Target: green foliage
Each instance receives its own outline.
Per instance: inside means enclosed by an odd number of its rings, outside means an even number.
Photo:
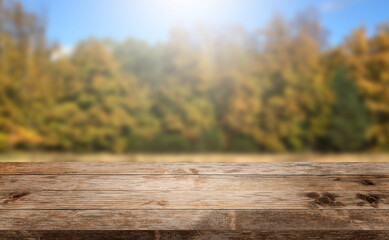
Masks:
[[[3,151],[8,150],[9,147],[7,141],[8,138],[6,134],[0,132],[0,151]]]
[[[44,22],[39,15],[25,11],[20,3],[5,4],[0,0],[0,151],[15,149],[33,149],[86,152],[94,151],[127,152],[206,152],[233,151],[243,152],[328,151],[359,151],[371,147],[378,150],[389,150],[389,33],[387,25],[380,27],[376,35],[368,39],[363,29],[356,30],[343,45],[331,50],[325,49],[325,32],[316,16],[309,13],[302,14],[292,21],[287,21],[280,16],[276,17],[264,28],[252,34],[239,27],[231,27],[220,31],[203,27],[194,33],[178,28],[173,29],[169,39],[164,43],[153,45],[134,39],[123,41],[89,39],[78,44],[71,55],[58,55],[60,47],[51,46],[46,42]]]
[[[376,150],[389,150],[389,87],[388,83],[389,79],[389,31],[388,25],[380,25],[377,30],[377,34],[370,39],[367,38],[365,29],[359,29],[353,32],[353,36],[349,37],[345,45],[346,50],[345,54],[347,58],[347,62],[352,70],[353,77],[357,80],[357,84],[368,108],[372,123],[367,132],[367,137],[372,143],[372,148]]]
[[[344,67],[339,67],[336,71],[331,83],[332,90],[335,96],[335,101],[332,107],[332,112],[327,133],[327,139],[328,146],[322,145],[321,148],[329,147],[329,150],[340,151],[349,151],[347,152],[362,150],[366,147],[366,131],[370,125],[368,117],[367,109],[358,92],[355,81],[348,76],[347,69]]]

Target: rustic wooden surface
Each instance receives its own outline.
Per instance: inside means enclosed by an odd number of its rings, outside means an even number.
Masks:
[[[0,163],[0,239],[183,239],[389,239],[389,163],[65,163]]]

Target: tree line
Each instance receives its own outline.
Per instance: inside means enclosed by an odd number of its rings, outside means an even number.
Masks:
[[[251,33],[238,26],[219,29],[200,26],[191,31],[179,27],[172,29],[169,39],[165,42],[153,45],[138,39],[119,41],[108,39],[88,39],[78,44],[70,55],[58,55],[60,47],[48,42],[45,32],[45,19],[35,13],[24,10],[20,3],[0,1],[0,151],[27,150],[88,152],[92,151],[125,152],[293,152],[312,151],[329,152],[384,151],[389,149],[389,25],[380,25],[373,37],[368,37],[363,27],[356,29],[338,46],[327,46],[326,41],[327,33],[316,15],[311,12],[305,12],[290,20],[277,15],[263,28]]]

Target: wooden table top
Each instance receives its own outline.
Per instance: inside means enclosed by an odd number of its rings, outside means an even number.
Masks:
[[[264,239],[389,239],[389,163],[65,163],[0,163],[0,239]]]

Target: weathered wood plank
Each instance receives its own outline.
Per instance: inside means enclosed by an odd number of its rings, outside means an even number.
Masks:
[[[13,240],[17,239],[40,240],[89,240],[87,239],[96,240],[177,240],[247,240],[252,239],[281,240],[299,240],[303,239],[312,240],[316,240],[320,239],[329,240],[389,240],[389,231],[283,231],[285,232],[277,231],[272,232],[256,231],[0,231],[0,240]]]
[[[55,190],[91,191],[104,190],[119,190],[140,191],[144,190],[153,191],[226,191],[280,191],[284,190],[293,191],[305,191],[310,190],[314,191],[355,190],[380,190],[385,189],[389,190],[389,175],[383,176],[359,176],[345,175],[323,176],[272,176],[250,175],[100,175],[4,175],[0,176],[0,187],[1,191],[32,191]]]
[[[249,191],[139,191],[48,191],[26,192],[14,192],[0,191],[0,209],[110,209],[314,209],[318,208],[353,209],[389,209],[389,191],[343,191],[321,192],[276,191],[271,192]]]
[[[372,164],[368,163],[0,163],[0,239],[16,239],[20,238],[43,239],[88,239],[91,233],[94,239],[137,239],[327,239],[388,239],[389,229],[389,163]],[[114,229],[116,234],[109,235]],[[177,232],[164,230],[182,230]],[[103,235],[96,235],[98,230]]]
[[[327,209],[325,210],[0,210],[0,230],[50,230],[174,230],[219,230],[282,231],[304,231],[321,230],[325,231],[364,230],[389,230],[389,210],[379,210],[375,209],[367,210],[341,210]]]
[[[272,175],[388,175],[389,171],[389,163],[299,163],[295,162],[291,163],[136,163],[132,162],[100,163],[83,163],[61,162],[55,163],[0,163],[0,175],[35,174],[53,175],[70,174],[108,175],[131,174],[145,174],[149,175],[162,174],[190,175],[207,174],[222,174],[245,175],[249,174]]]

